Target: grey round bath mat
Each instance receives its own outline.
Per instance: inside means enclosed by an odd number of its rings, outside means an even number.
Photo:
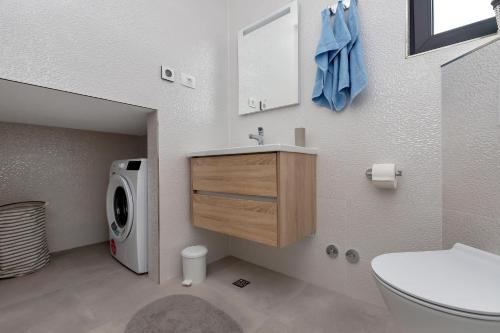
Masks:
[[[136,313],[127,325],[125,333],[221,333],[243,333],[242,327],[228,315],[224,312],[203,299],[189,295],[172,295],[156,301],[144,307]]]

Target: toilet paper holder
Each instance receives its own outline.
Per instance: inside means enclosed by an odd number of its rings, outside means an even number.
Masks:
[[[367,178],[371,181],[372,179],[372,168],[368,168],[370,169],[367,169],[365,174]],[[403,172],[401,170],[397,170],[395,175],[396,177],[400,177],[403,176]]]

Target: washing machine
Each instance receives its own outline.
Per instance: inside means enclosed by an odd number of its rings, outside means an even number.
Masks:
[[[124,265],[138,274],[142,274],[148,272],[147,261],[147,237],[148,227],[147,204],[147,184],[148,180],[147,163],[147,159],[135,159],[131,160],[122,160],[113,162],[110,171],[110,178],[107,193],[107,215],[109,230],[109,243],[111,255]]]

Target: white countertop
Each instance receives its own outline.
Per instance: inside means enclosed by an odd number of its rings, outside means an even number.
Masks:
[[[226,155],[249,154],[255,153],[276,152],[288,152],[315,155],[319,154],[317,148],[309,148],[289,145],[275,144],[268,144],[270,145],[254,146],[249,146],[228,148],[214,149],[195,152],[188,154],[188,157],[198,157],[215,156]]]

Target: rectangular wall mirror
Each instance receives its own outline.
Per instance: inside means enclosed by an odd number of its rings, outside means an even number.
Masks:
[[[242,115],[274,109],[292,105],[299,104],[299,38],[298,3],[294,1],[259,21],[239,31],[238,36],[239,91],[239,114]]]

